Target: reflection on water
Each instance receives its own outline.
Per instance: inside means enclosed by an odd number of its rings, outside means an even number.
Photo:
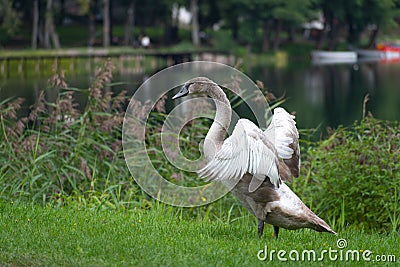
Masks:
[[[371,96],[366,108],[376,117],[391,120],[400,120],[400,63],[392,64],[375,62],[354,64],[316,65],[292,62],[288,68],[284,69],[268,66],[251,67],[246,73],[251,79],[263,81],[268,90],[278,96],[285,95],[286,101],[283,105],[287,110],[297,112],[298,128],[315,128],[319,126],[323,129],[327,126],[335,127],[341,124],[348,125],[362,117],[362,103],[364,97],[367,93]],[[18,96],[26,98],[26,106],[33,104],[37,98],[40,90],[46,89],[47,79],[42,77],[24,79],[20,78],[3,79],[0,83],[0,100],[10,97]],[[114,75],[114,81],[126,83],[113,87],[115,91],[127,90],[129,94],[133,94],[143,81],[154,73],[142,73],[134,74]],[[88,88],[94,79],[93,74],[83,75],[71,75],[66,73],[68,86],[79,88]],[[57,92],[46,90],[46,99],[51,100],[56,98]],[[77,101],[82,107],[84,103],[84,97],[78,97]],[[151,94],[151,87],[148,92]]]
[[[367,105],[367,110],[371,112],[375,117],[390,120],[400,120],[400,64],[388,64],[373,62],[372,63],[319,65],[308,65],[279,70],[272,67],[258,67],[251,70],[250,78],[263,80],[267,88],[277,96],[285,95],[287,101],[283,104],[288,110],[296,112],[299,128],[314,128],[321,124],[324,130],[326,126],[350,125],[354,120],[360,120],[362,116],[362,105],[365,94],[369,94],[370,100]]]

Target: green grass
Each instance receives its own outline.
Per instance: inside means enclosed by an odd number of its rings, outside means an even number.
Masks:
[[[295,249],[301,252],[305,249],[314,250],[318,253],[324,249],[337,249],[337,238],[345,238],[349,244],[346,249],[357,250],[372,250],[371,260],[377,254],[395,255],[400,262],[400,252],[397,241],[398,234],[383,235],[363,233],[357,230],[345,230],[337,236],[306,230],[291,231],[283,230],[279,239],[275,240],[272,235],[272,227],[267,227],[265,235],[259,240],[256,234],[256,222],[252,216],[247,215],[237,218],[229,223],[206,216],[188,216],[188,209],[176,208],[157,203],[151,210],[134,209],[122,212],[110,211],[81,210],[74,207],[55,208],[2,202],[0,206],[0,263],[8,265],[19,266],[23,265],[44,266],[54,265],[61,266],[232,266],[252,266],[261,264],[256,254],[263,248],[288,251]],[[329,260],[328,255],[322,265],[342,266],[343,262]],[[356,266],[364,266],[365,262],[351,262]],[[281,264],[275,254],[274,265]],[[304,265],[305,262],[290,262],[295,264]]]

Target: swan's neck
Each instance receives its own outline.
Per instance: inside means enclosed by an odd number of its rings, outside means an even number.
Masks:
[[[203,147],[206,160],[211,160],[214,156],[216,152],[220,149],[224,141],[231,119],[231,107],[229,101],[226,96],[222,89],[217,86],[215,86],[208,94],[214,101],[216,108],[216,113],[213,124],[211,126],[205,138]]]

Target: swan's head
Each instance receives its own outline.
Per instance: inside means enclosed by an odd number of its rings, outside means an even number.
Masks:
[[[171,99],[175,99],[191,94],[209,94],[211,89],[212,88],[218,85],[211,80],[205,77],[197,77],[187,81],[182,87],[181,90]]]

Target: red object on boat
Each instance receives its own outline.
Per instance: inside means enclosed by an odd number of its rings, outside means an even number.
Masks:
[[[378,44],[377,47],[378,50],[382,51],[399,52],[400,52],[400,45],[394,44]]]

